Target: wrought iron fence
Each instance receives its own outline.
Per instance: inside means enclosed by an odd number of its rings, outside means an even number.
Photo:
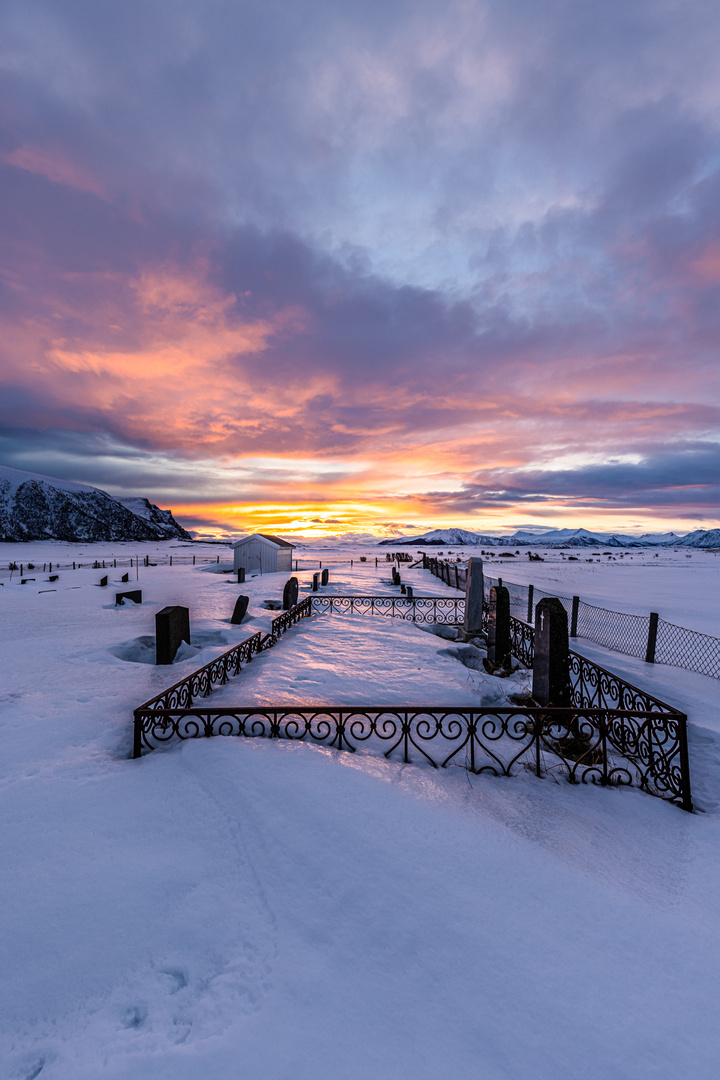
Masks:
[[[576,597],[566,597],[485,574],[484,581],[486,596],[492,586],[501,582],[509,590],[511,616],[529,622],[533,622],[535,606],[540,599],[555,596],[563,605],[571,622],[571,635],[586,639],[611,650],[645,660],[675,666],[720,679],[720,638],[687,629],[654,616],[623,613],[589,604]],[[465,589],[465,571],[454,563],[436,559],[425,555],[423,566],[452,587]]]
[[[685,717],[675,713],[640,712],[636,710],[523,708],[343,707],[298,706],[287,708],[270,707],[190,708],[138,711],[135,719],[140,748],[152,749],[170,741],[216,736],[262,737],[310,742],[351,752],[361,749],[389,758],[396,754],[404,763],[426,763],[436,767],[460,765],[475,775],[510,776],[526,769],[539,776],[561,774],[571,782],[635,787],[692,811],[687,769]]]
[[[463,622],[465,598],[443,597],[368,596],[337,596],[321,594],[308,597],[312,602],[314,613],[333,613],[374,615],[397,618],[422,624],[443,624],[458,625]]]
[[[310,596],[272,621],[271,635],[256,634],[134,711],[133,757],[176,738],[181,740],[216,735],[302,739],[353,752],[361,747],[371,752],[401,753],[404,761],[421,760],[439,768],[456,763],[477,774],[509,775],[530,767],[539,775],[561,772],[572,782],[631,785],[692,811],[685,716],[578,654],[571,653],[572,707],[564,709],[529,707],[464,709],[428,707],[386,708],[382,707],[308,706],[290,708],[194,707],[192,698],[209,695],[214,685],[228,682],[254,654],[272,646],[298,620],[323,612],[347,612],[407,618],[415,598],[392,605],[374,603],[397,598]],[[533,627],[512,617],[513,652],[530,665],[533,658]]]

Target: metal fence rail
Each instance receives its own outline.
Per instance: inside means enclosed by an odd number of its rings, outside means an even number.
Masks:
[[[527,768],[539,775],[561,773],[571,782],[634,786],[692,811],[685,716],[578,654],[571,653],[572,708],[557,709],[536,707],[471,708],[315,706],[250,708],[193,706],[193,697],[210,695],[213,686],[224,683],[258,652],[270,647],[299,620],[324,612],[348,612],[408,619],[411,607],[428,598],[436,602],[444,598],[309,597],[273,621],[270,635],[254,635],[134,711],[133,758],[171,740],[226,735],[308,740],[352,752],[362,747],[371,752],[402,753],[404,762],[423,761],[437,767],[459,764],[475,774],[510,775]],[[526,622],[512,618],[513,652],[531,665],[533,657],[533,630]],[[427,621],[427,613],[422,611],[416,621]]]
[[[367,596],[337,596],[323,594],[310,596],[314,613],[362,614],[398,618],[422,624],[443,624],[458,625],[463,622],[465,603],[464,598],[443,597]]]
[[[581,637],[609,649],[644,660],[666,664],[720,679],[720,639],[670,623],[653,615],[638,615],[619,612],[586,603],[577,597],[558,596],[530,585],[523,585],[488,575],[484,578],[486,598],[491,587],[501,582],[509,591],[511,616],[533,622],[535,606],[540,599],[554,596],[561,601],[571,622],[571,636]],[[466,570],[455,563],[446,562],[425,555],[423,566],[452,587],[465,590]]]
[[[389,757],[396,755],[405,763],[426,763],[438,768],[456,764],[477,775],[510,776],[527,769],[539,776],[563,773],[570,782],[635,787],[691,810],[690,792],[684,781],[685,718],[679,715],[602,709],[474,708],[329,706],[323,707],[305,705],[287,708],[269,707],[192,708],[146,712],[140,719],[140,740],[147,750],[171,741],[217,736],[261,737],[311,742],[353,753],[359,749]]]

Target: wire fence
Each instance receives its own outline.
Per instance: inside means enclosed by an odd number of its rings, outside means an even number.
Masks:
[[[658,614],[639,615],[620,612],[590,604],[577,597],[558,596],[533,586],[509,582],[502,578],[484,575],[486,600],[492,587],[502,583],[509,591],[511,616],[534,624],[535,608],[539,600],[553,596],[560,600],[568,615],[571,636],[582,638],[609,649],[650,662],[656,662],[697,672],[720,680],[720,638],[694,631],[659,618]],[[467,571],[461,565],[425,556],[422,565],[453,588],[465,590]]]

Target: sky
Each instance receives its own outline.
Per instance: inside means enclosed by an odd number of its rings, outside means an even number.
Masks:
[[[720,524],[718,409],[720,289],[720,7],[712,0],[447,0],[202,0],[4,0],[0,14],[0,464],[100,486],[114,495],[146,495],[202,536],[256,530],[312,535],[367,531],[380,535],[454,525],[485,532],[537,525],[631,532],[711,528]]]

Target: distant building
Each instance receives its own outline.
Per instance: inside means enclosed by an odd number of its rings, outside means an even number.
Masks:
[[[234,569],[245,569],[246,573],[259,573],[292,572],[292,553],[294,545],[276,535],[256,533],[240,538],[231,545],[234,550]]]

